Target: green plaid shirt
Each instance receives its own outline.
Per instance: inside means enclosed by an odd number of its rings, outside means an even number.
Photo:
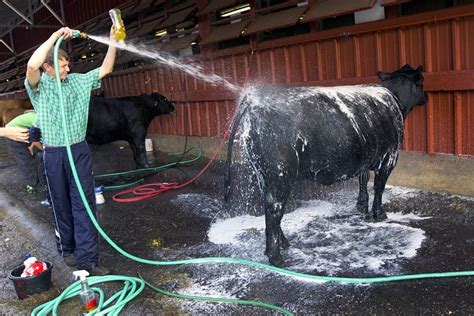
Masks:
[[[99,79],[99,67],[84,74],[77,73],[69,74],[61,84],[63,95],[65,116],[67,123],[67,128],[69,136],[69,144],[77,143],[85,140],[87,127],[89,106],[91,91],[100,87],[101,83]],[[59,102],[59,95],[56,81],[44,72],[41,77],[36,90],[33,90],[25,78],[25,86],[31,102],[37,113],[36,125],[41,129],[42,137],[42,143],[46,146],[54,146],[52,147],[66,146],[66,142],[63,133],[61,113]]]

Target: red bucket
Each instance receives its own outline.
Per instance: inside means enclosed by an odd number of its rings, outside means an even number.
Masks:
[[[20,277],[24,269],[25,268],[23,264],[17,267],[11,271],[8,277],[13,282],[15,290],[19,299],[24,299],[31,295],[43,292],[49,290],[51,287],[51,275],[53,266],[51,262],[45,262],[47,266],[47,270],[39,274],[27,277]]]

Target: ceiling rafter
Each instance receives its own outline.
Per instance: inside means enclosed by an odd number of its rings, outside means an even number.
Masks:
[[[6,12],[2,12],[3,14],[0,19],[7,22],[6,24],[0,24],[0,38],[4,38],[9,33],[11,34],[12,30],[19,27],[30,28],[57,28],[57,25],[43,25],[34,23],[33,15],[38,11],[43,8],[47,9],[51,14],[55,18],[64,26],[66,22],[65,20],[63,0],[59,0],[61,9],[61,18],[48,4],[51,0],[30,0],[26,1],[22,0],[2,0],[0,4],[3,4],[11,9],[11,11],[15,12],[16,16],[12,18],[8,21],[7,18],[11,15]],[[24,20],[29,24],[21,24]]]

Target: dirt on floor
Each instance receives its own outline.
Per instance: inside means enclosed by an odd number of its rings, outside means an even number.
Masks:
[[[362,278],[436,272],[474,270],[474,200],[470,198],[389,186],[384,194],[384,206],[390,218],[382,223],[369,223],[356,211],[357,183],[350,182],[330,187],[319,187],[303,180],[295,189],[282,222],[282,228],[290,242],[290,248],[282,252],[286,269],[306,274]],[[133,261],[122,256],[101,237],[101,263],[113,269],[114,274],[134,276],[140,273],[144,279],[169,291],[182,294],[255,300],[270,303],[300,314],[445,314],[474,315],[474,277],[425,279],[371,284],[325,282],[280,274],[245,265],[220,263],[175,265],[150,265]],[[237,183],[238,189],[230,206],[223,203],[223,164],[217,163],[194,183],[180,190],[169,191],[147,200],[131,203],[118,203],[111,200],[116,191],[105,191],[105,204],[98,206],[97,219],[104,231],[124,250],[137,256],[157,261],[166,261],[205,257],[236,257],[263,263],[269,262],[263,253],[265,246],[264,219],[254,190],[250,190],[251,176]],[[66,266],[56,251],[52,210],[41,202],[45,198],[41,190],[28,192],[21,181],[16,165],[4,144],[0,141],[0,288],[0,314],[30,314],[35,307],[56,297],[72,282],[72,269]],[[166,297],[146,286],[142,293],[124,307],[123,315],[171,314],[274,314],[267,309],[235,304],[192,301]],[[53,263],[53,288],[24,300],[18,300],[12,282],[7,278],[9,271],[21,264],[27,252]],[[134,165],[130,150],[122,144],[112,144],[92,149],[95,174],[133,169]],[[195,175],[204,166],[204,160],[188,165],[183,164],[145,178],[146,182],[181,182]],[[80,312],[78,299],[74,298],[60,305],[60,314],[76,314]],[[175,161],[176,157],[160,152],[149,153],[151,163],[160,164]],[[99,285],[109,296],[120,284],[110,282]],[[127,181],[137,180],[131,176]]]

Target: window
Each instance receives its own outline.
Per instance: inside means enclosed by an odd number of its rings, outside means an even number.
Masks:
[[[217,47],[218,49],[222,49],[240,46],[243,45],[248,45],[250,42],[249,37],[239,37],[237,38],[224,41],[218,43]]]
[[[399,16],[404,16],[411,15],[419,13],[432,11],[452,7],[464,5],[469,4],[474,4],[474,0],[435,0],[427,1],[419,0],[415,0],[410,2],[401,4],[399,10]]]
[[[269,31],[266,31],[259,33],[258,37],[257,37],[259,41],[263,41],[276,39],[286,37],[304,34],[310,32],[310,29],[308,24],[297,24],[297,25],[284,28],[277,29]]]
[[[289,1],[285,0],[257,0],[257,9],[260,9],[269,7],[274,6],[280,4],[286,3]]]
[[[328,18],[324,19],[321,21],[317,22],[317,30],[319,31],[331,29],[341,27],[353,25],[355,24],[355,20],[354,15],[355,14],[352,13],[348,14],[332,18]]]

